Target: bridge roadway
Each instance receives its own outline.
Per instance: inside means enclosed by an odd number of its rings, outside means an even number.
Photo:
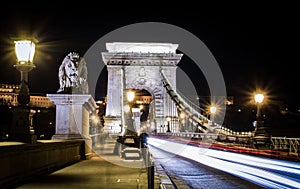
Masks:
[[[237,189],[235,188],[244,189],[258,189],[263,188],[257,185],[239,178],[237,177],[219,170],[210,168],[201,164],[186,158],[181,157],[161,150],[159,148],[151,147],[151,152],[155,160],[155,163],[160,165],[164,170],[164,171],[173,183],[174,188],[187,189],[193,188],[198,189],[202,188],[205,189],[213,188],[214,189]],[[167,183],[163,185],[168,186]],[[169,188],[173,188],[171,185]]]
[[[184,183],[193,188],[253,188],[257,187],[270,188],[284,188],[288,189],[295,188],[300,188],[300,161],[290,161],[244,154],[244,153],[231,152],[220,150],[211,149],[210,146],[197,146],[168,139],[162,139],[150,137],[148,141],[150,147],[150,151],[157,160],[162,160],[162,165],[173,180],[175,184],[182,185],[186,185]],[[243,187],[237,187],[241,184],[235,181],[234,177],[228,177],[225,173],[231,174],[237,179],[248,181],[257,185],[248,186],[248,184],[242,184]],[[206,166],[213,168],[206,172]],[[162,153],[161,150],[170,154],[164,155],[167,153]],[[224,179],[229,181],[228,183],[223,181]]]
[[[149,141],[150,147],[150,151],[154,157],[157,174],[154,181],[154,188],[157,189],[162,186],[167,189],[182,188],[223,188],[240,188],[244,189],[251,188],[275,188],[269,184],[277,184],[278,188],[300,188],[300,165],[296,161],[294,165],[284,165],[285,162],[276,161],[272,163],[272,167],[261,169],[258,161],[250,160],[250,163],[256,163],[256,165],[247,165],[240,162],[236,164],[233,159],[233,154],[226,155],[211,154],[203,156],[200,155],[204,162],[199,163],[187,157],[181,157],[156,149]],[[143,160],[124,160],[114,153],[115,147],[115,142],[111,138],[96,152],[99,156],[94,157],[90,160],[84,160],[48,175],[45,175],[27,182],[17,188],[23,189],[28,188],[115,188],[147,188],[147,170],[142,166]],[[246,174],[247,177],[257,177],[254,179],[262,179],[265,185],[258,185],[233,174],[226,170],[217,170],[225,165],[229,171],[232,167],[241,174]],[[184,154],[194,156],[198,155],[193,153],[193,147],[188,145],[190,148],[186,149]],[[219,166],[212,168],[203,164],[213,164]],[[164,145],[170,150],[174,149],[172,146]],[[249,175],[246,169],[254,170]],[[285,175],[285,177],[279,177],[277,174]],[[179,149],[176,145],[175,150]],[[270,179],[277,179],[275,181]],[[282,183],[276,183],[277,181]]]

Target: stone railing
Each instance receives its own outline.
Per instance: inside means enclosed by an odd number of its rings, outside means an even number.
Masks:
[[[11,188],[18,185],[27,180],[43,174],[49,173],[57,170],[68,165],[75,163],[85,158],[84,140],[80,139],[76,140],[59,140],[55,141],[51,140],[47,141],[40,141],[35,144],[28,144],[17,142],[0,142],[0,165],[1,169],[0,174],[0,188]]]

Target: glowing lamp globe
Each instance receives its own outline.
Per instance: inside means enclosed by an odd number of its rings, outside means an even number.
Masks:
[[[210,112],[213,114],[215,114],[217,109],[215,106],[211,106],[213,107],[210,107]]]
[[[166,118],[168,123],[169,122],[171,121],[171,117],[168,117]]]
[[[35,52],[35,43],[29,40],[18,40],[20,41],[15,41],[15,50],[17,58],[19,64],[29,64],[33,62],[33,60]]]
[[[254,98],[256,103],[262,103],[264,99],[264,95],[262,94],[255,94]]]
[[[127,99],[130,103],[131,102],[133,101],[135,97],[135,93],[132,91],[128,91],[127,94]]]

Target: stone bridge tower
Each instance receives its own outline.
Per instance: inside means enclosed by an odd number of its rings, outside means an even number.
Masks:
[[[165,43],[134,43],[114,42],[112,43],[107,43],[106,48],[108,52],[102,52],[102,58],[107,67],[108,71],[107,100],[105,120],[105,128],[107,132],[116,134],[120,132],[122,127],[124,112],[123,108],[126,101],[125,91],[132,89],[146,89],[152,96],[152,101],[151,105],[154,112],[152,112],[154,120],[150,121],[154,123],[154,127],[157,128],[164,124],[167,116],[173,115],[174,121],[178,115],[177,110],[175,105],[170,98],[163,86],[160,71],[162,69],[168,78],[172,86],[176,89],[176,70],[178,62],[181,60],[182,54],[176,54],[177,44]]]

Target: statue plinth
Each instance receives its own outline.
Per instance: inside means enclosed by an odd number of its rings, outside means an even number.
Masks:
[[[91,151],[92,141],[89,132],[89,126],[90,114],[96,110],[96,104],[93,97],[91,95],[79,94],[47,94],[47,96],[50,100],[52,102],[56,105],[56,127],[55,134],[52,138],[53,140],[70,139],[84,139],[86,143],[86,152],[90,153]]]

